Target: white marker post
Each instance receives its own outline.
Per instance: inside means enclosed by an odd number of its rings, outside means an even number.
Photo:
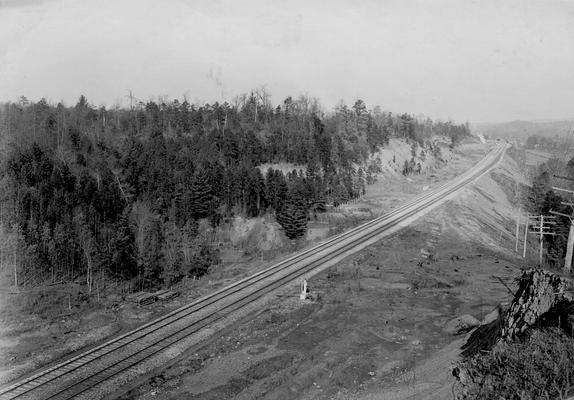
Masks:
[[[301,287],[300,300],[305,300],[307,296],[307,281],[304,279],[301,283]]]

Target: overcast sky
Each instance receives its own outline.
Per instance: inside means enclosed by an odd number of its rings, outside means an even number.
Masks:
[[[15,100],[23,94],[33,101],[42,98],[74,104],[81,93],[94,105],[127,104],[126,95],[129,88],[141,100],[165,96],[198,102],[231,100],[236,95],[265,84],[275,104],[287,96],[305,93],[318,99],[329,110],[341,99],[350,104],[361,97],[370,107],[379,104],[383,109],[472,122],[574,117],[574,0],[519,1],[373,0],[360,1],[264,0],[154,0],[0,0],[0,101]]]

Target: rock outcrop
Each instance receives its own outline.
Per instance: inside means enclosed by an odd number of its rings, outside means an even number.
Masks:
[[[498,314],[498,318],[489,318],[491,321],[478,327],[471,335],[463,347],[462,356],[469,357],[481,351],[488,351],[500,340],[513,341],[523,336],[531,327],[560,326],[570,335],[574,329],[574,300],[567,290],[571,285],[570,280],[548,271],[540,269],[531,269],[524,272],[518,280],[518,289],[510,305],[506,310],[499,305],[494,315]]]
[[[553,273],[539,269],[525,271],[519,279],[519,287],[510,306],[505,315],[502,333],[502,338],[506,340],[514,340],[520,337],[530,328],[536,325],[545,326],[556,326],[562,318],[567,319],[568,314],[560,315],[561,311],[566,311],[569,305],[574,305],[573,299],[566,291],[569,281]]]
[[[465,399],[466,388],[479,386],[485,381],[485,376],[477,376],[476,370],[473,366],[481,355],[491,350],[498,344],[511,343],[526,337],[532,328],[560,328],[572,338],[574,331],[574,298],[568,290],[573,286],[569,278],[562,277],[554,273],[540,269],[531,269],[523,272],[518,281],[518,289],[509,307],[505,309],[501,306],[497,307],[498,318],[489,318],[490,322],[483,324],[474,330],[462,348],[462,355],[465,359],[458,363],[453,370],[453,374],[458,381],[462,389],[456,398]]]

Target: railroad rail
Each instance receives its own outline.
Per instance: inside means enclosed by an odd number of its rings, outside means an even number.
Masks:
[[[93,388],[125,372],[187,338],[214,324],[278,288],[352,253],[374,241],[390,230],[398,228],[410,218],[439,204],[442,199],[452,196],[469,183],[486,173],[500,160],[506,148],[499,145],[472,168],[451,181],[423,193],[395,210],[309,248],[263,270],[192,302],[157,319],[53,366],[36,372],[27,377],[0,388],[0,399],[70,399],[87,393]]]

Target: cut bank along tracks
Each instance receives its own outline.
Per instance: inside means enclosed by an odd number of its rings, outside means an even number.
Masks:
[[[445,197],[453,194],[488,171],[503,155],[505,147],[499,146],[470,170],[453,180],[421,195],[389,213],[316,245],[268,268],[197,300],[164,316],[69,359],[0,389],[0,399],[68,399],[84,394],[103,382],[114,378],[177,343],[229,316],[235,311],[288,283],[328,263],[344,257],[393,228],[422,211],[432,207]],[[93,397],[99,397],[95,392]]]

